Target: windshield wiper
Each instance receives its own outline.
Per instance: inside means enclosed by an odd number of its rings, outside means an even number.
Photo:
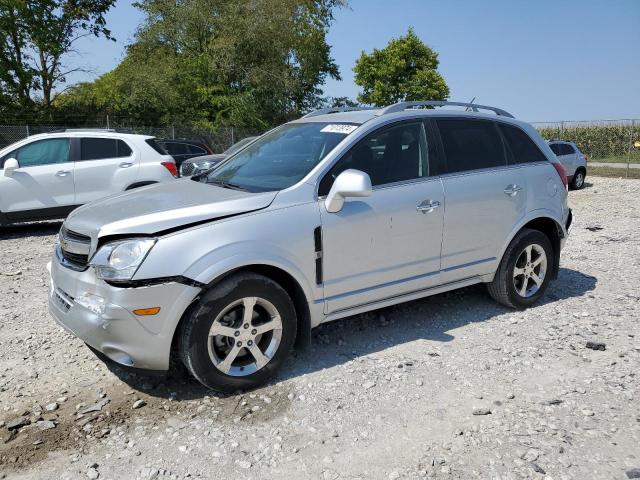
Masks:
[[[246,189],[238,185],[231,183],[223,181],[225,180],[219,179],[215,179],[211,180],[207,180],[207,183],[214,184],[220,186],[224,188],[241,191],[247,191]]]

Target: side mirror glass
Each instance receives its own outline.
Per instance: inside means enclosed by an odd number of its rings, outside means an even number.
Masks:
[[[339,174],[335,180],[330,191],[325,200],[325,205],[327,212],[332,213],[339,212],[343,207],[345,198],[352,197],[366,197],[371,195],[372,187],[370,178],[367,173],[353,169],[348,169]]]
[[[8,177],[12,177],[15,171],[20,168],[18,161],[14,158],[10,158],[4,161],[4,176]]]

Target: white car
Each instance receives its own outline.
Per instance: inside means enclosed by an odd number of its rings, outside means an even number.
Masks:
[[[78,206],[109,195],[142,186],[176,179],[177,171],[174,159],[161,148],[151,136],[123,133],[113,130],[65,130],[31,136],[0,150],[0,225],[17,222],[61,218]]]

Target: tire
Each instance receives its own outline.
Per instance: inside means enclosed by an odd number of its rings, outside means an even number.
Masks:
[[[297,323],[294,305],[286,292],[279,284],[264,276],[251,273],[240,273],[223,280],[206,291],[187,315],[181,330],[179,340],[179,354],[186,368],[203,385],[217,391],[228,393],[255,388],[267,382],[278,370],[292,349],[296,336]],[[245,317],[247,308],[251,308],[251,317]],[[257,356],[257,349],[262,354]]]
[[[575,173],[572,179],[570,184],[570,188],[573,190],[578,190],[583,188],[586,175],[585,171],[582,169],[578,169]]]
[[[535,304],[544,293],[551,279],[554,262],[554,252],[549,238],[539,230],[522,229],[510,243],[505,252],[492,282],[488,284],[488,290],[490,294],[497,302],[510,308],[523,309]]]

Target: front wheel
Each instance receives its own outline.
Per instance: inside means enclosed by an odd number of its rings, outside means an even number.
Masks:
[[[292,347],[296,336],[296,320],[295,309],[289,296],[279,284],[264,276],[250,273],[240,273],[227,278],[207,291],[188,315],[182,328],[180,339],[180,354],[186,367],[194,377],[207,387],[223,392],[230,392],[255,388],[265,383],[275,374],[286,358]]]
[[[554,264],[553,249],[549,238],[540,231],[524,229],[519,232],[506,249],[493,281],[487,285],[489,292],[494,299],[505,306],[522,309],[531,306],[543,295],[551,279],[551,270]]]

